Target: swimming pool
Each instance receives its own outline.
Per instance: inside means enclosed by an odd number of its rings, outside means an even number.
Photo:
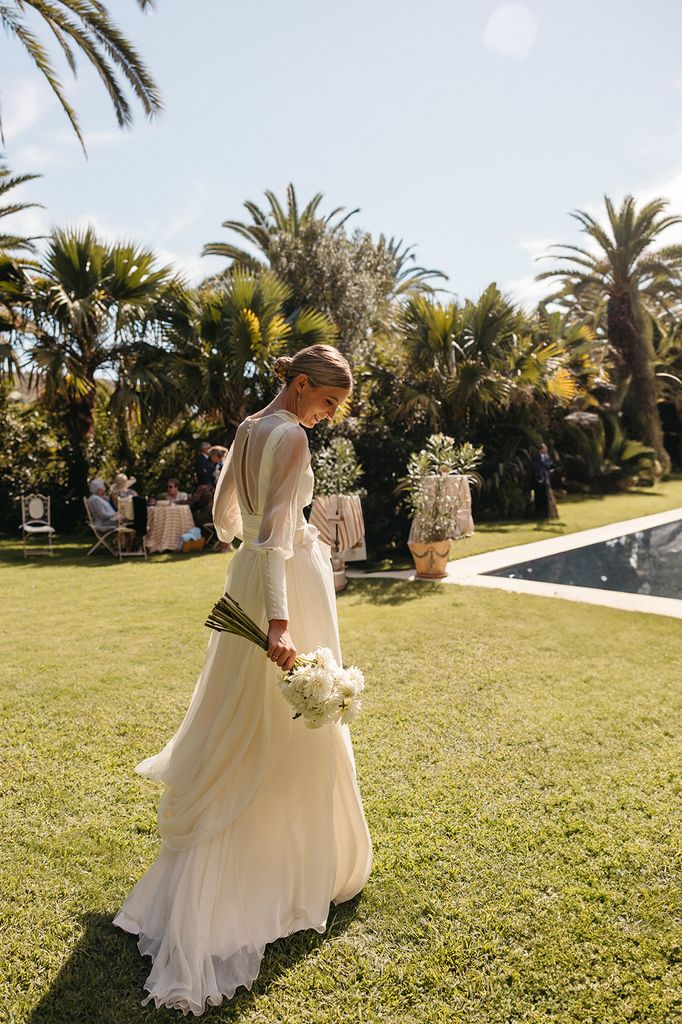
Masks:
[[[628,593],[678,599],[682,599],[682,519],[676,521],[640,530],[588,545],[487,571],[482,575]]]

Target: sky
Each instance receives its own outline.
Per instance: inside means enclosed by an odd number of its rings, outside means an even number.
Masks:
[[[249,198],[263,205],[266,188],[281,196],[292,181],[302,204],[322,191],[322,210],[361,208],[350,224],[415,245],[418,264],[445,272],[447,289],[462,299],[477,297],[491,281],[527,306],[547,292],[533,276],[551,264],[535,262],[553,242],[580,243],[579,228],[568,214],[577,207],[602,216],[604,193],[618,202],[629,191],[643,201],[660,194],[671,201],[671,212],[682,213],[682,5],[676,0],[534,0],[504,4],[491,0],[287,0],[158,0],[154,10],[144,15],[133,0],[107,0],[110,13],[139,50],[161,89],[165,111],[150,123],[137,103],[133,128],[120,131],[104,89],[83,59],[76,79],[63,67],[63,80],[87,139],[87,161],[60,107],[16,41],[0,31],[0,98],[5,136],[4,157],[14,172],[42,173],[41,179],[23,186],[20,198],[45,206],[16,216],[12,229],[40,235],[54,226],[93,225],[104,238],[143,242],[195,281],[226,266],[223,259],[199,256],[204,243],[230,239],[221,222],[246,216],[241,204]]]

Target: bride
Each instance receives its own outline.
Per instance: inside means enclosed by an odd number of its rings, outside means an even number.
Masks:
[[[350,368],[342,355],[332,346],[315,345],[274,363],[282,388],[269,406],[241,422],[219,479],[214,500],[214,523],[220,540],[244,539],[228,570],[226,589],[268,634],[268,655],[245,640],[226,633],[211,633],[203,667],[182,724],[161,752],[136,766],[139,774],[166,784],[157,811],[162,846],[158,858],[127,897],[113,924],[138,936],[138,948],[153,961],[144,1001],[198,1015],[257,978],[265,944],[303,928],[324,931],[330,903],[346,902],[361,890],[370,873],[372,849],[357,783],[349,727],[336,724],[310,730],[296,720],[275,684],[281,673],[292,666],[297,653],[326,645],[341,662],[330,552],[301,513],[312,498],[313,478],[305,430],[332,416],[353,387]]]

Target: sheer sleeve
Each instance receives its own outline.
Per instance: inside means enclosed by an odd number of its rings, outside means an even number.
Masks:
[[[236,537],[242,538],[243,530],[234,474],[233,459],[234,443],[229,451],[219,477],[213,501],[213,521],[216,532],[220,540],[229,544]]]
[[[310,456],[307,438],[302,428],[294,427],[284,430],[275,443],[272,455],[272,466],[262,503],[262,517],[258,540],[252,545],[264,555],[261,561],[267,616],[269,620],[276,619],[288,620],[285,561],[293,555],[293,540],[299,517],[297,502],[298,487],[301,474],[308,464]]]

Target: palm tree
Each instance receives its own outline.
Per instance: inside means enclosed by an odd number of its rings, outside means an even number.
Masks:
[[[23,314],[23,308],[30,298],[31,282],[25,267],[10,255],[0,252],[0,376],[11,376],[20,371],[16,342],[19,333],[26,328],[26,320]]]
[[[319,235],[320,230],[332,236],[341,234],[350,218],[359,212],[359,207],[346,212],[344,207],[337,207],[324,217],[317,212],[324,195],[317,192],[301,211],[293,183],[287,186],[285,206],[270,189],[265,192],[269,209],[264,211],[250,200],[243,204],[251,215],[252,223],[232,220],[225,221],[222,226],[236,233],[255,248],[257,255],[231,243],[221,242],[207,243],[201,255],[217,255],[230,259],[233,266],[256,272],[266,266],[273,268],[273,250],[279,236],[286,234],[295,238],[305,237],[311,230]],[[378,257],[386,256],[392,268],[391,299],[418,292],[433,292],[429,280],[435,278],[445,279],[445,275],[440,271],[419,266],[415,263],[414,247],[405,245],[403,241],[381,234],[375,245]]]
[[[140,408],[143,402],[162,404],[170,386],[163,351],[154,344],[158,302],[171,283],[171,268],[156,266],[153,252],[130,243],[108,245],[97,238],[92,228],[84,230],[58,230],[53,233],[33,287],[33,319],[31,328],[35,341],[25,354],[25,363],[42,386],[42,399],[65,431],[70,446],[69,489],[72,496],[85,494],[90,467],[88,456],[98,388],[103,377],[113,378],[110,400],[119,413],[123,406]]]
[[[443,305],[420,295],[412,298],[403,309],[399,323],[404,339],[404,362],[401,369],[395,413],[408,427],[428,423],[429,432],[441,432],[484,447],[485,456],[481,471],[486,481],[485,500],[489,508],[500,513],[523,512],[526,498],[526,479],[533,451],[547,433],[552,408],[569,406],[579,391],[579,382],[571,368],[571,350],[553,322],[553,333],[525,315],[492,284],[477,300]]]
[[[336,335],[335,327],[328,317],[312,309],[302,309],[289,316],[285,313],[291,291],[268,270],[257,275],[246,270],[237,270],[221,284],[187,292],[169,308],[166,324],[166,337],[170,347],[174,378],[190,414],[199,412],[208,415],[221,424],[225,441],[231,440],[240,421],[261,402],[269,399],[270,364],[278,354],[318,343],[334,343]]]
[[[402,239],[388,238],[381,234],[377,243],[377,250],[387,252],[394,264],[393,285],[391,298],[395,300],[417,294],[433,294],[435,290],[430,281],[434,279],[447,280],[446,274],[436,269],[428,269],[416,264],[415,247],[411,245],[405,245]]]
[[[98,74],[113,104],[118,124],[122,127],[132,124],[132,111],[122,87],[121,77],[126,81],[142,105],[147,117],[152,117],[162,109],[159,91],[151,76],[133,45],[118,29],[104,5],[98,0],[0,0],[0,23],[26,50],[36,67],[45,78],[66,114],[84,150],[85,146],[76,114],[66,96],[49,52],[26,20],[26,9],[32,9],[51,31],[74,75],[77,71],[75,49],[88,59]],[[154,0],[136,0],[143,11],[153,6]],[[2,138],[2,123],[0,118],[0,138]]]
[[[15,340],[24,323],[23,309],[30,296],[30,279],[28,271],[33,262],[26,256],[35,253],[34,239],[11,232],[0,230],[0,372],[13,374],[18,369]],[[13,189],[40,176],[33,174],[14,175],[6,164],[0,163],[0,220],[41,204],[13,201],[9,194]]]
[[[228,270],[210,280],[219,280],[237,268],[258,272],[265,268],[272,270],[291,290],[288,313],[300,307],[312,306],[325,312],[337,324],[340,347],[353,364],[363,364],[371,339],[379,331],[386,333],[395,329],[395,310],[409,295],[433,291],[429,279],[445,275],[416,265],[412,248],[395,239],[381,235],[378,241],[359,229],[349,235],[345,229],[347,222],[358,210],[347,212],[340,206],[324,216],[318,211],[323,197],[319,192],[301,210],[293,184],[287,187],[286,203],[281,203],[271,190],[266,193],[269,208],[265,211],[250,201],[245,204],[252,222],[226,221],[223,225],[252,245],[254,253],[228,242],[210,243],[204,247],[203,254],[224,256],[232,262]]]
[[[345,213],[343,207],[337,207],[324,217],[317,213],[324,194],[318,193],[300,210],[294,187],[291,182],[287,187],[285,207],[271,190],[266,190],[265,194],[270,209],[263,211],[255,202],[247,201],[243,205],[253,219],[251,223],[229,220],[223,222],[222,226],[234,232],[254,247],[259,255],[255,255],[238,246],[223,242],[208,243],[204,246],[202,255],[215,255],[224,257],[240,268],[256,272],[270,265],[270,256],[273,240],[283,233],[299,237],[312,225],[320,223],[332,234],[340,231],[349,218],[359,211],[355,209]]]
[[[452,303],[444,305],[422,296],[413,297],[403,308],[399,321],[405,344],[406,362],[404,414],[420,408],[428,414],[433,429],[465,436],[483,420],[515,404],[525,404],[540,393],[566,403],[576,395],[574,376],[567,367],[568,359],[562,339],[534,330],[521,311],[492,284],[477,301],[467,300],[463,306]]]
[[[562,251],[550,257],[566,262],[568,266],[539,274],[537,279],[558,278],[564,287],[557,297],[590,295],[607,297],[606,325],[609,342],[620,365],[621,375],[629,384],[623,408],[623,420],[631,437],[654,449],[663,474],[670,471],[670,458],[665,449],[657,403],[659,397],[656,376],[656,356],[653,341],[653,319],[662,297],[680,293],[682,262],[682,245],[657,246],[663,232],[682,221],[682,217],[664,214],[668,204],[663,198],[656,198],[638,210],[633,196],[627,194],[618,210],[607,196],[605,202],[609,224],[606,229],[585,211],[576,211],[572,214],[593,244],[589,249],[571,245],[553,246]]]
[[[396,327],[405,347],[406,372],[400,383],[401,400],[393,411],[402,418],[426,417],[434,431],[440,430],[445,416],[445,393],[455,379],[457,338],[461,330],[461,311],[455,303],[443,304],[416,294],[399,311]]]
[[[42,204],[15,201],[5,202],[10,192],[19,186],[29,181],[34,180],[42,175],[30,174],[13,175],[7,165],[0,163],[0,204],[0,219],[13,215],[24,210],[37,207]],[[35,252],[34,239],[12,233],[6,233],[0,230],[0,253],[5,254],[20,252]]]

